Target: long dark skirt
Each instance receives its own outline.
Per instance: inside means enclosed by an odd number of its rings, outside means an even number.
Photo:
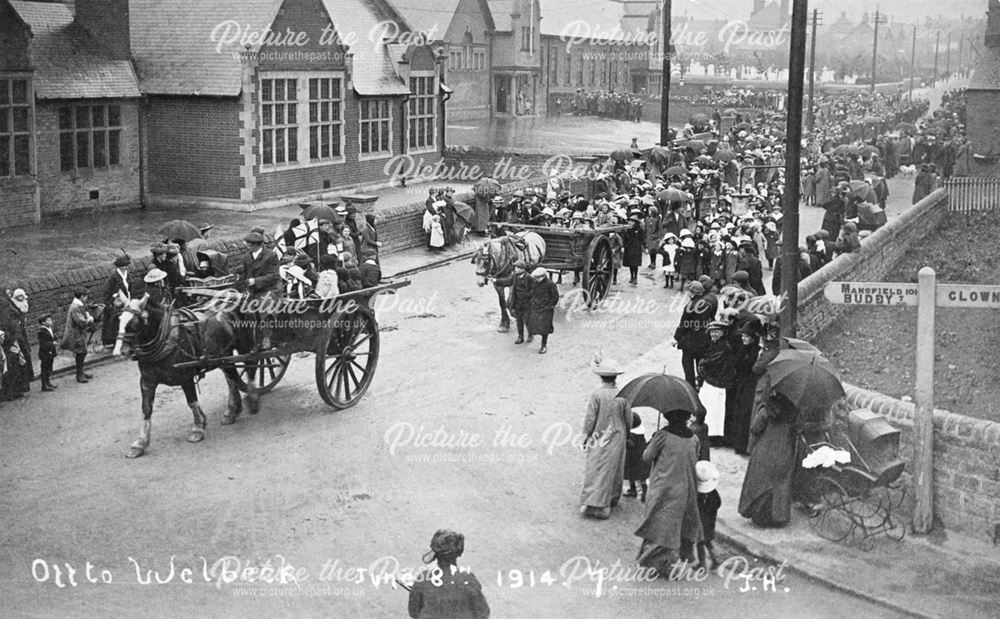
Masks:
[[[746,453],[748,446],[751,420],[756,384],[756,376],[751,375],[744,377],[739,377],[735,386],[726,390],[726,406],[724,426],[724,437],[727,444],[732,447],[739,453]]]
[[[768,527],[780,526],[789,522],[791,517],[792,484],[796,466],[795,431],[792,423],[772,421],[765,429],[755,446],[750,458],[742,489],[739,506],[739,512],[742,516],[752,519],[756,525]]]

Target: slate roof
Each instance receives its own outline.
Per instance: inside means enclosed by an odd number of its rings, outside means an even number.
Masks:
[[[462,0],[434,0],[430,2],[426,0],[388,0],[389,4],[401,14],[415,32],[433,33],[433,40],[443,39],[454,17],[459,4]]]
[[[391,58],[386,45],[375,45],[369,40],[369,35],[379,23],[396,17],[380,13],[375,4],[367,0],[322,0],[341,39],[347,41],[354,40],[358,41],[349,51],[353,53],[353,70],[352,77],[354,90],[361,95],[404,95],[410,93],[408,85],[403,83]],[[408,25],[403,23],[401,29],[408,29]]]
[[[9,3],[24,22],[31,28],[32,36],[29,46],[31,61],[37,72],[34,82],[35,95],[40,99],[136,98],[141,96],[132,64],[126,60],[113,60],[110,56],[83,27],[73,22],[73,11],[63,3],[15,1]]]
[[[272,23],[282,0],[130,0],[130,34],[132,50],[143,91],[149,94],[161,94],[217,96],[237,96],[241,91],[241,62],[233,53],[244,49],[237,44],[223,46],[221,52],[216,49],[218,43],[212,41],[212,32],[217,25],[232,20],[244,29],[259,32]]]
[[[993,91],[1000,90],[1000,49],[983,47],[981,51],[980,55],[974,67],[967,90],[989,90]]]

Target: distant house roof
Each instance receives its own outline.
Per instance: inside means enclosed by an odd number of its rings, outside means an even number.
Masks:
[[[768,3],[758,11],[750,16],[747,25],[750,30],[776,30],[789,23],[790,19],[789,15],[784,12],[778,3]]]
[[[414,31],[432,35],[430,41],[443,39],[450,25],[458,11],[461,0],[435,0],[431,2],[424,0],[386,0],[403,17]],[[486,25],[486,30],[491,31],[495,29],[495,25],[490,7],[487,0],[476,0]],[[509,13],[507,20],[509,22]]]
[[[560,36],[567,32],[571,36],[578,36],[591,40],[635,40],[637,36],[646,34],[645,24],[634,20],[625,21],[626,15],[626,5],[616,2],[588,3],[584,11],[578,3],[565,0],[540,0],[541,17],[540,28],[541,35]]]
[[[141,96],[133,67],[128,60],[113,60],[110,56],[83,27],[73,21],[73,10],[63,3],[11,1],[11,5],[22,20],[31,28],[32,36],[29,45],[30,60],[37,71],[34,83],[35,95],[41,99],[137,98]]]
[[[1000,90],[1000,49],[985,47],[982,48],[978,59],[974,67],[967,90],[988,90],[995,91]]]
[[[152,94],[194,94],[204,96],[238,96],[242,88],[240,52],[245,50],[237,44],[220,45],[218,32],[213,41],[213,32],[217,26],[232,21],[246,31],[262,32],[272,24],[284,0],[130,0],[131,44],[143,91]],[[408,94],[409,90],[399,77],[385,45],[372,45],[368,37],[378,23],[396,16],[381,11],[370,0],[323,0],[323,4],[341,40],[358,41],[352,49],[354,70],[352,75],[354,88],[361,95],[387,95]]]

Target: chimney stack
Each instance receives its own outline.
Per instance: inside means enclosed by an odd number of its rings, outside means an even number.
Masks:
[[[129,0],[75,0],[75,20],[94,37],[115,60],[131,60],[129,16]]]
[[[988,7],[987,18],[987,23],[985,39],[985,44],[987,48],[995,49],[1000,47],[1000,0],[990,0]]]

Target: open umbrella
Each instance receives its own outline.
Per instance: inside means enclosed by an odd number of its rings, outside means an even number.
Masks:
[[[787,349],[809,352],[816,352],[822,354],[817,347],[806,341],[801,339],[795,338],[781,337],[782,348],[788,347]]]
[[[629,148],[622,148],[614,150],[610,154],[610,159],[617,161],[627,161],[633,159],[633,151]]]
[[[734,127],[735,129],[740,131],[745,130],[750,131],[748,130],[752,129],[752,125],[748,122],[743,122],[738,123]]]
[[[845,155],[856,156],[860,154],[860,150],[859,147],[849,144],[841,144],[834,149],[833,152],[834,155]]]
[[[709,123],[710,120],[707,114],[702,113],[698,113],[693,115],[689,118],[689,122],[693,127],[698,128],[706,127]]]
[[[810,410],[827,409],[845,395],[837,370],[823,355],[816,351],[782,350],[768,366],[766,372],[769,377],[771,389],[785,396],[796,408]]]
[[[340,221],[342,218],[336,214],[335,209],[336,203],[329,205],[325,203],[312,203],[304,206],[299,218],[307,220],[312,219],[325,219],[332,222]]]
[[[721,113],[725,117],[735,117],[738,113],[736,109],[731,108],[727,108]]]
[[[719,150],[712,156],[715,160],[723,162],[727,162],[731,161],[736,158],[736,153],[731,150]]]
[[[686,380],[675,376],[663,374],[645,374],[632,380],[621,389],[617,396],[626,399],[630,408],[641,407],[648,407],[653,408],[663,413],[673,410],[685,410],[695,415],[702,407],[698,394]]]
[[[870,227],[877,228],[887,224],[887,219],[884,210],[876,204],[869,202],[864,202],[858,205],[858,216],[860,220]]]
[[[684,176],[687,174],[687,170],[684,166],[676,165],[678,166],[673,166],[664,171],[663,174],[666,176]]]
[[[850,195],[861,197],[864,202],[868,202],[876,204],[878,203],[877,195],[873,187],[867,182],[863,180],[852,180],[850,183]]]
[[[186,242],[202,237],[198,228],[186,220],[172,220],[162,225],[157,231],[160,238],[171,240],[178,240]]]
[[[463,202],[457,201],[453,201],[452,206],[455,211],[456,216],[469,224],[474,223],[476,218],[475,211],[471,206]]]
[[[663,203],[682,202],[690,202],[693,198],[690,194],[674,187],[668,187],[657,194],[656,199]]]
[[[670,149],[663,147],[654,147],[649,152],[646,159],[651,163],[662,165],[668,164],[671,153]]]

